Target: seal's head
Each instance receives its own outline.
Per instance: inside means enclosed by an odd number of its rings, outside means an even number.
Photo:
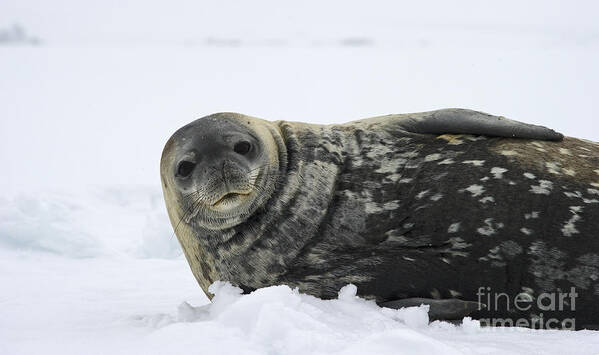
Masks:
[[[165,145],[161,160],[161,176],[164,194],[171,221],[175,226],[182,222],[213,230],[230,228],[246,220],[255,210],[264,205],[274,190],[279,165],[280,147],[274,137],[277,133],[270,122],[235,113],[217,113],[194,121],[175,132]]]

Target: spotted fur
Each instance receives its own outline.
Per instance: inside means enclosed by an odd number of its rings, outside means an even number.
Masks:
[[[378,118],[341,125],[313,125],[280,121],[272,123],[256,119],[255,124],[269,126],[259,134],[272,134],[276,143],[272,153],[281,159],[275,190],[266,203],[244,222],[223,230],[209,230],[191,221],[177,233],[193,272],[203,289],[215,280],[228,280],[248,291],[267,286],[284,283],[321,298],[336,297],[338,290],[347,283],[357,284],[359,295],[381,302],[412,297],[452,298],[458,295],[465,300],[476,301],[478,287],[485,287],[514,296],[524,290],[533,295],[576,287],[579,294],[575,315],[579,324],[599,324],[599,230],[599,144],[573,138],[557,142],[447,134],[439,136],[406,132],[391,119]],[[175,192],[164,189],[173,226],[177,220]],[[492,316],[514,316],[513,310],[497,309]],[[556,317],[572,317],[566,311]],[[539,312],[533,308],[528,314]]]

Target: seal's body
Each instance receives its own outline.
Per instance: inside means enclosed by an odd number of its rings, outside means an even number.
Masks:
[[[599,143],[561,137],[553,131],[467,110],[441,110],[430,113],[385,116],[338,125],[316,125],[288,122],[270,122],[235,114],[217,114],[195,121],[173,135],[164,150],[161,167],[164,192],[171,221],[196,278],[204,290],[215,280],[228,280],[246,290],[284,283],[321,298],[334,298],[341,287],[351,282],[358,286],[358,294],[386,305],[407,298],[458,299],[482,303],[488,308],[477,315],[490,318],[546,317],[575,318],[577,327],[599,323],[599,176]],[[540,307],[534,302],[517,310],[513,302],[522,293],[534,300],[549,293],[563,300],[561,309]],[[188,151],[207,152],[204,145],[222,147],[193,162],[192,172],[181,183],[181,167]],[[207,201],[206,172],[219,177],[221,194]],[[247,136],[225,144],[212,142],[226,130]],[[223,199],[234,201],[230,210],[220,205]],[[251,146],[247,153],[239,143],[248,141]],[[501,292],[507,296],[495,303],[495,296]]]

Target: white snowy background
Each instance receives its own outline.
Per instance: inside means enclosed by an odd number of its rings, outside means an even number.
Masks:
[[[599,3],[592,1],[235,1],[81,1],[5,0],[0,2],[0,354],[153,354],[179,353],[216,354],[599,354],[599,332],[542,331],[516,328],[480,328],[476,321],[467,320],[460,326],[436,322],[428,325],[424,307],[393,311],[356,298],[351,285],[341,290],[339,299],[326,301],[299,294],[285,286],[266,288],[243,297],[227,284],[214,285],[215,302],[206,308],[194,309],[209,302],[191,275],[167,219],[159,184],[159,158],[164,143],[177,128],[194,119],[217,111],[235,111],[269,119],[332,123],[385,114],[423,111],[449,107],[471,108],[547,126],[572,136],[599,141]]]

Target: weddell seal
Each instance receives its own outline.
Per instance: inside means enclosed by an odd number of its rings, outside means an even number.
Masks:
[[[492,324],[540,327],[586,327],[599,323],[599,143],[566,137],[552,130],[470,110],[446,109],[430,112],[376,117],[342,124],[322,125],[281,121],[272,122],[235,113],[217,113],[194,121],[175,132],[165,145],[161,161],[161,180],[169,217],[195,278],[208,295],[208,285],[217,280],[229,281],[247,292],[266,286],[285,284],[322,299],[335,298],[339,289],[350,282],[356,285],[360,296],[391,308],[423,303],[431,305],[430,317],[455,320],[469,313]]]

